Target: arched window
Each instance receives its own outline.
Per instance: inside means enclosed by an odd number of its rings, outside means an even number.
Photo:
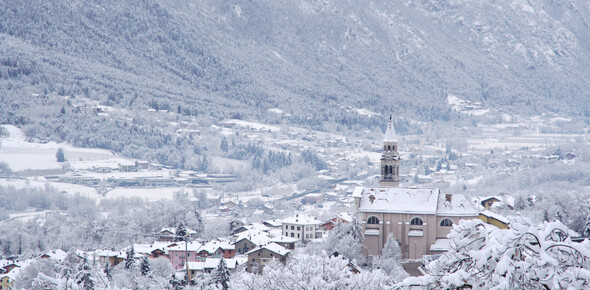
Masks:
[[[391,146],[389,145],[387,146],[389,151],[391,150]]]
[[[440,226],[443,227],[451,227],[453,225],[453,221],[449,219],[444,219],[440,222]]]
[[[367,223],[370,224],[379,224],[379,219],[377,217],[373,216],[372,216],[368,218]]]
[[[410,224],[413,225],[423,225],[423,220],[421,218],[417,217],[412,219]]]

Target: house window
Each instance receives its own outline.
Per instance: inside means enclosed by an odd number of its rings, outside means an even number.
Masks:
[[[291,233],[291,237],[294,237],[294,233]]]
[[[288,229],[288,225],[287,226],[286,224],[285,229]]]
[[[453,221],[449,219],[444,219],[440,222],[440,226],[443,227],[451,227],[453,225]]]
[[[298,232],[297,237],[298,238],[300,238],[300,234]]]
[[[412,219],[410,224],[413,225],[423,225],[423,220],[421,218],[417,217]]]
[[[379,224],[379,219],[377,217],[373,216],[369,217],[369,218],[367,222],[369,224]]]
[[[294,226],[291,226],[291,230],[294,230]]]
[[[297,230],[300,231],[300,226],[299,227],[298,225]]]
[[[288,236],[288,234],[289,233],[285,232],[285,236]]]

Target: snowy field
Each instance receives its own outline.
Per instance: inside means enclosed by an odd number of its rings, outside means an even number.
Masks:
[[[9,137],[0,138],[0,162],[6,162],[13,171],[17,172],[29,169],[34,170],[57,169],[61,168],[62,164],[57,162],[56,155],[58,148],[63,148],[65,157],[74,166],[80,162],[82,162],[80,166],[84,166],[84,161],[115,163],[125,162],[127,160],[119,157],[107,150],[83,148],[77,148],[65,143],[57,143],[53,142],[43,143],[26,142],[26,137],[20,129],[11,125],[2,125],[10,133]],[[97,166],[101,164],[96,163]]]

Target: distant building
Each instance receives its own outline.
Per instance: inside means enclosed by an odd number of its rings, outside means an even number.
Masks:
[[[310,240],[320,238],[321,234],[318,230],[320,221],[313,217],[308,215],[296,215],[296,216],[285,219],[282,222],[282,232],[283,236],[295,238],[299,239],[302,242],[306,242]]]
[[[388,236],[391,232],[400,245],[403,259],[418,259],[436,252],[438,246],[445,244],[446,237],[453,225],[464,219],[475,219],[479,214],[462,194],[442,194],[438,188],[405,188],[399,187],[399,156],[396,136],[391,117],[383,142],[383,151],[381,161],[381,168],[380,187],[356,188],[353,194],[357,216],[363,226],[364,238],[364,244],[367,250],[366,255],[379,256],[386,242]]]
[[[247,253],[248,257],[247,271],[251,272],[254,270],[258,272],[261,271],[264,266],[274,259],[284,264],[290,251],[279,245],[275,243],[268,243],[270,244],[263,245],[256,248]]]
[[[318,193],[319,194],[308,194],[303,197],[302,202],[304,204],[315,204],[321,202],[323,199],[323,195]]]
[[[352,217],[347,213],[343,214],[337,215],[325,221],[319,226],[320,230],[325,231],[330,231],[339,223],[348,223],[352,221]]]
[[[508,229],[510,224],[510,222],[508,219],[501,215],[486,210],[482,212],[480,212],[478,218],[480,219],[486,223],[493,225],[501,229]]]
[[[494,203],[502,201],[496,197],[492,196],[487,198],[481,201],[481,205],[487,210],[491,208]]]
[[[0,290],[6,290],[13,289],[13,283],[9,275],[0,275]]]

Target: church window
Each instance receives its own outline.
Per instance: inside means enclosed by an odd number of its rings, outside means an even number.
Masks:
[[[423,225],[423,220],[421,218],[417,217],[412,219],[410,224],[413,225]]]
[[[453,225],[453,221],[449,219],[443,219],[440,224],[441,227],[451,227]]]
[[[369,218],[367,222],[369,224],[379,224],[379,219],[377,217],[373,216],[369,217]]]

